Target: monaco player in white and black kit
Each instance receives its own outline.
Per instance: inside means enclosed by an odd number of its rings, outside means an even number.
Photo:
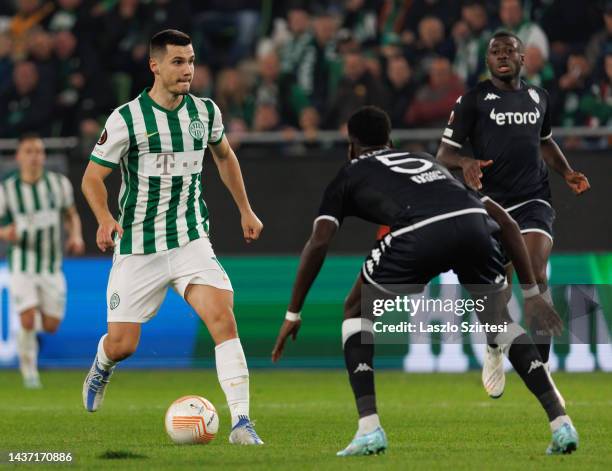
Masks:
[[[525,315],[541,318],[547,332],[560,332],[560,319],[538,290],[525,245],[517,225],[504,209],[487,197],[481,198],[457,180],[429,154],[398,151],[390,148],[390,120],[385,112],[375,107],[363,107],[348,120],[349,159],[326,189],[311,236],[303,250],[288,309],[272,353],[273,362],[281,357],[287,337],[295,338],[301,325],[300,313],[307,294],[323,263],[330,242],[346,218],[352,216],[377,224],[389,225],[392,231],[376,244],[364,263],[360,274],[345,303],[342,337],[346,366],[359,415],[358,430],[350,444],[339,452],[339,456],[375,454],[385,450],[388,443],[377,412],[374,384],[374,364],[373,325],[369,312],[361,312],[362,285],[386,292],[384,285],[410,285],[418,290],[439,274],[452,269],[456,271],[462,284],[475,296],[491,300],[493,307],[487,314],[478,313],[481,324],[491,323],[492,315],[509,323],[506,332],[488,335],[488,341],[505,345],[508,358],[531,392],[537,397],[548,416],[553,434],[548,453],[567,453],[577,449],[578,437],[545,370],[537,349],[523,329],[509,318],[505,304],[504,290],[506,286],[501,251],[496,236],[501,239],[516,268],[519,279],[526,291]]]
[[[549,96],[545,89],[527,84],[519,78],[524,59],[522,42],[514,34],[502,31],[495,34],[489,42],[487,54],[487,65],[492,78],[482,82],[458,99],[443,134],[436,158],[447,167],[462,169],[466,184],[490,197],[503,206],[518,223],[526,244],[537,283],[548,302],[553,303],[547,284],[546,268],[553,244],[553,222],[555,215],[552,205],[547,165],[561,175],[575,194],[579,195],[590,188],[587,178],[582,174],[573,170],[552,137]],[[504,346],[492,344],[487,347],[483,369],[483,383],[490,397],[497,398],[503,394],[505,383],[502,350]],[[529,328],[547,369],[551,340],[549,335],[540,335],[538,322],[536,318]],[[465,157],[460,153],[466,141],[470,141],[474,158]],[[506,269],[508,282],[512,280],[512,266],[509,262]]]

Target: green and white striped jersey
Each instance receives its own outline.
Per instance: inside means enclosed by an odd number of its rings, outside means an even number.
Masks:
[[[119,214],[118,221],[124,230],[124,235],[116,245],[116,254],[147,254],[166,250],[184,245],[193,240],[208,236],[209,224],[209,214],[202,196],[202,174],[204,152],[208,143],[217,144],[222,140],[224,131],[220,110],[212,100],[199,98],[189,94],[184,96],[182,103],[175,110],[167,110],[155,103],[148,95],[149,88],[144,90],[137,98],[118,108],[109,116],[102,134],[89,159],[99,164],[112,168],[121,167],[122,182],[119,198]]]
[[[19,240],[9,246],[8,259],[10,272],[31,274],[46,273],[54,273],[61,270],[62,253],[61,228],[63,221],[63,212],[74,205],[73,188],[68,178],[55,172],[45,171],[42,176],[36,183],[30,184],[22,181],[19,172],[12,173],[0,183],[0,216],[3,225],[14,223]]]

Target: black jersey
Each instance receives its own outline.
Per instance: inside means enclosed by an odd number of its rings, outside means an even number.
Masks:
[[[365,154],[345,165],[326,189],[319,211],[319,217],[335,220],[339,226],[345,217],[354,216],[374,223],[397,227],[404,227],[433,217],[464,210],[468,212],[485,212],[477,193],[467,189],[430,155],[425,153],[412,153],[390,149],[386,149]]]
[[[521,89],[512,91],[499,90],[489,79],[480,83],[457,100],[442,138],[443,142],[459,148],[469,139],[475,158],[482,160],[492,160],[494,164],[483,169],[482,192],[506,207],[531,199],[550,200],[550,192],[547,167],[541,157],[540,148],[541,141],[552,137],[549,107],[549,95],[544,89],[521,82]]]

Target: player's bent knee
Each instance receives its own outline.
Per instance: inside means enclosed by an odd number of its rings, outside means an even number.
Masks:
[[[45,333],[53,334],[53,333],[57,332],[57,331],[59,327],[59,323],[55,323],[57,324],[53,324],[47,325],[43,324],[43,329]]]
[[[47,316],[48,315],[43,315],[42,323],[43,327],[43,330],[47,333],[55,333],[58,329],[61,322],[59,319]]]
[[[35,317],[36,313],[36,309],[30,309],[23,311],[20,315],[20,320],[22,328],[26,330],[30,330],[34,329]]]
[[[363,318],[349,318],[344,320],[342,324],[342,341],[343,347],[349,338],[356,334],[362,335],[362,339],[365,337],[372,338],[373,334],[373,324],[371,320]]]

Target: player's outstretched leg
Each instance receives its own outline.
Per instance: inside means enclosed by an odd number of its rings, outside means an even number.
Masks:
[[[236,337],[225,341],[215,347],[215,355],[218,380],[225,394],[230,411],[232,423],[232,427],[229,439],[230,443],[245,445],[263,445],[263,441],[259,438],[249,417],[249,374],[245,357],[240,339]]]
[[[373,358],[374,354],[374,347],[372,327],[372,323],[369,319],[356,318],[344,319],[342,326],[342,336],[345,361],[350,383],[354,394],[359,415],[358,429],[356,435],[347,447],[336,454],[340,456],[348,456],[377,454],[385,451],[388,445],[385,433],[381,426],[379,417],[377,413],[374,380]]]
[[[114,322],[109,324],[109,333],[102,336],[98,344],[97,353],[90,369],[84,381],[82,394],[84,407],[90,412],[96,412],[102,405],[106,390],[116,365],[133,354],[137,347],[140,335],[140,324],[130,322],[120,323]]]
[[[552,441],[547,450],[546,454],[564,454],[571,453],[578,448],[578,435],[557,394],[538,350],[530,338],[518,324],[510,323],[506,332],[498,334],[495,339],[495,343],[502,345],[511,363],[528,388],[537,398],[546,412],[549,420],[552,433]]]
[[[17,340],[17,345],[19,360],[19,365],[23,380],[24,387],[30,389],[37,389],[42,387],[40,380],[37,364],[38,352],[38,341],[36,336],[35,323],[35,319],[39,314],[36,308],[31,308],[21,313],[21,327],[18,333]]]
[[[553,387],[563,407],[565,407],[565,401],[557,387],[551,375],[550,369],[549,358],[551,347],[551,339],[550,335],[544,334],[541,333],[541,328],[536,319],[534,323],[531,325],[530,334],[542,358],[546,372]],[[549,287],[546,286],[544,291],[542,292],[542,296],[549,305],[553,306],[552,296]]]
[[[256,432],[254,426],[249,417],[250,400],[249,393],[249,373],[244,352],[237,331],[233,310],[233,291],[222,289],[207,285],[190,284],[186,290],[184,296],[186,300],[195,310],[205,323],[216,345],[215,350],[215,357],[218,379],[227,401],[231,416],[232,426],[229,438],[230,443],[245,445],[263,445],[264,443]]]
[[[553,301],[546,273],[548,262],[553,245],[552,240],[549,236],[536,231],[524,233],[524,239],[532,264],[533,271],[543,297],[552,307]],[[539,352],[550,380],[561,403],[565,408],[565,401],[556,386],[550,374],[550,370],[549,359],[551,347],[551,336],[546,333],[541,332],[541,327],[538,325],[537,320],[530,327],[530,334]]]

